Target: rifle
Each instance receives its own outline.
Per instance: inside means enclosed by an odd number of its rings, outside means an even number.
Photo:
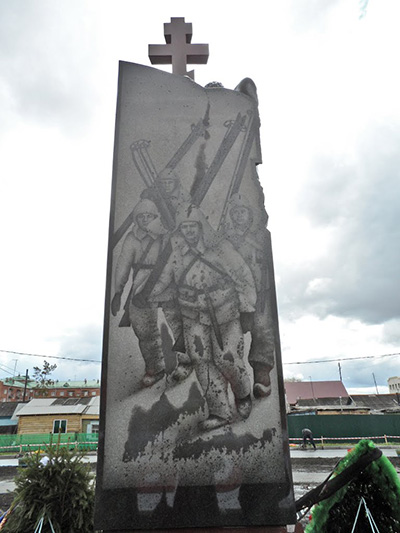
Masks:
[[[135,141],[131,146],[131,150],[134,163],[145,185],[153,192],[148,195],[150,199],[154,201],[159,209],[163,220],[168,230],[174,229],[175,222],[173,209],[169,203],[162,195],[157,186],[156,181],[158,174],[148,152],[150,141],[144,140]],[[208,103],[204,117],[191,127],[191,132],[184,141],[167,164],[165,168],[174,169],[190,149],[197,139],[203,136],[207,139],[209,136],[207,129],[209,126],[209,116],[210,104]],[[133,222],[133,210],[113,235],[112,242],[113,249]]]
[[[195,183],[196,187],[192,187],[191,193],[192,201],[196,206],[200,205],[207,193],[214,179],[218,172],[242,129],[246,116],[242,117],[240,112],[239,112],[233,124],[229,129],[222,142],[215,156],[202,181]]]
[[[221,216],[217,231],[219,231],[224,224],[227,214],[229,202],[232,195],[238,192],[242,181],[245,169],[256,134],[258,122],[257,118],[257,114],[249,110],[248,114],[250,118],[249,123],[246,129],[246,134],[241,147],[238,158],[225,202],[223,207]]]
[[[239,113],[233,125],[225,136],[209,168],[203,181],[191,191],[192,200],[197,206],[203,200],[206,194],[223,162],[227,156],[242,128],[245,118]],[[152,291],[162,270],[167,262],[169,257],[172,252],[172,246],[170,240],[159,257],[154,268],[140,293],[144,298],[148,298]]]

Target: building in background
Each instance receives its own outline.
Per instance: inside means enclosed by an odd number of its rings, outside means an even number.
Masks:
[[[288,406],[293,406],[297,404],[299,400],[313,400],[330,399],[332,398],[341,399],[343,404],[346,404],[349,397],[349,395],[342,381],[336,380],[338,381],[295,381],[285,382],[286,401]]]
[[[18,402],[9,401],[0,403],[0,433],[1,435],[17,433],[18,420],[15,416],[19,409],[25,404]]]
[[[46,389],[45,395],[42,390],[38,389],[36,381],[20,375],[12,378],[5,378],[0,381],[0,403],[9,402],[27,402],[32,399],[41,397],[62,398],[74,398],[95,397],[100,395],[100,384],[98,379],[90,380],[85,379],[80,381],[75,381],[69,380],[65,381],[55,380],[53,384]]]
[[[400,377],[395,376],[393,377],[389,377],[387,381],[388,382],[389,392],[392,393],[400,393]]]
[[[17,411],[15,416],[18,418],[18,434],[37,434],[50,433],[54,434],[65,433],[98,433],[99,409],[99,396],[94,397],[76,398],[42,398],[34,399],[24,405]]]

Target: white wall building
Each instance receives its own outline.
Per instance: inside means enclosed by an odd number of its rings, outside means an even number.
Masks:
[[[400,377],[398,377],[394,376],[396,377],[391,377],[387,379],[389,389],[389,393],[395,393],[400,392]]]

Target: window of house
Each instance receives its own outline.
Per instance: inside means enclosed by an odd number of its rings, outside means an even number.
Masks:
[[[89,392],[87,391],[83,391],[83,396],[88,396]]]
[[[92,391],[92,396],[96,396],[96,392],[94,391]]]
[[[73,391],[71,391],[67,394],[69,394],[69,396],[73,396]]]
[[[8,391],[7,390],[6,388],[4,391],[5,396],[6,395]]]
[[[66,433],[67,427],[67,420],[65,419],[62,419],[58,420],[54,420],[53,423],[53,432],[54,434],[61,433]]]
[[[56,392],[54,391],[52,391],[51,394],[51,396],[54,396],[52,397],[56,396]]]
[[[64,396],[65,394],[65,392],[64,391],[60,391],[60,396]]]

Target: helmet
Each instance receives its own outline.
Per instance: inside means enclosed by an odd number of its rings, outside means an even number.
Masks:
[[[135,222],[137,217],[137,216],[144,213],[149,214],[156,215],[154,216],[159,217],[160,215],[156,205],[151,200],[145,199],[141,199],[136,205],[133,211],[133,215]]]

